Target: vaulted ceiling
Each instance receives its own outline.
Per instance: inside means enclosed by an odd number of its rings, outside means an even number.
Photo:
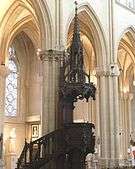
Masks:
[[[40,37],[39,22],[37,18],[37,16],[35,12],[34,7],[31,0],[3,0],[1,1],[0,10],[0,45],[2,50],[1,51],[0,55],[6,55],[5,52],[6,50],[7,52],[8,47],[17,34],[21,33],[22,31],[26,33],[30,38],[35,46],[38,46],[39,39]],[[3,46],[6,45],[8,46]]]
[[[125,34],[122,38],[119,44],[118,51],[118,61],[121,72],[120,78],[121,82],[121,90],[124,90],[122,89],[123,87],[126,93],[126,90],[129,91],[133,83],[133,81],[135,77],[135,42],[133,38],[130,33],[131,32],[129,32]]]

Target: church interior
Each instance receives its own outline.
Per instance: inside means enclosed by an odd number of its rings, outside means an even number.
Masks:
[[[0,169],[79,169],[129,167],[135,166],[135,0],[78,0],[74,2],[74,0],[1,0],[0,5]],[[47,155],[46,161],[51,161],[53,157],[47,154],[51,151],[59,151],[63,145],[65,152],[55,159],[56,165],[50,163],[45,166],[39,157]],[[71,145],[77,147],[81,139],[80,147],[84,147],[85,151],[84,156],[79,152],[84,150],[76,148],[71,151]],[[46,152],[43,151],[45,144],[48,146]],[[70,148],[65,149],[65,141]],[[81,158],[86,159],[81,164]],[[78,165],[74,160],[79,159]],[[41,165],[37,167],[37,160]],[[25,164],[29,161],[29,167]],[[60,128],[64,126],[64,130]],[[85,144],[89,144],[87,148]],[[31,157],[34,156],[34,161]],[[62,141],[64,137],[64,144]]]

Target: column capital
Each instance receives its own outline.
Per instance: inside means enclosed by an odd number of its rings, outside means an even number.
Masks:
[[[119,76],[120,75],[120,71],[117,63],[111,63],[107,65],[101,65],[96,67],[96,75],[99,76],[111,76],[111,77],[115,76]]]
[[[59,61],[61,58],[62,55],[63,57],[64,51],[49,49],[51,50],[40,51],[39,54],[41,61],[50,61],[54,60]]]
[[[0,65],[0,75],[1,77],[5,77],[9,75],[10,71],[9,68],[4,65]]]
[[[133,93],[129,93],[129,98],[130,102],[132,99],[133,101],[134,95]]]
[[[131,101],[132,100],[134,95],[132,94],[134,93],[126,92],[127,93],[121,92],[119,96],[121,100],[122,99]]]
[[[130,101],[133,99],[133,94],[128,92],[126,95],[126,99]]]

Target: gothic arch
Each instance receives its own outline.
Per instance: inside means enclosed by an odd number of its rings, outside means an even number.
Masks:
[[[128,37],[133,44],[134,46],[135,44],[134,40],[135,42],[135,27],[133,25],[129,25],[126,29],[123,30],[125,31],[122,31],[116,43],[116,46],[115,51],[117,51],[116,54],[116,59],[117,57],[116,61],[118,58],[117,59],[118,56],[118,50],[120,42],[124,35],[127,34]]]
[[[21,1],[22,0],[18,0],[14,2],[10,7],[3,18],[2,22],[0,24],[1,37],[0,45],[2,50],[1,51],[1,55],[3,58],[3,63],[5,62],[6,54],[8,47],[13,39],[19,32],[24,31],[30,38],[33,42],[36,48],[44,49],[45,48],[50,48],[52,44],[52,24],[50,14],[46,4],[40,1],[36,2],[26,0],[25,2]],[[18,16],[21,17],[18,20]],[[21,14],[21,13],[23,13],[22,17]],[[32,31],[33,33],[33,34],[31,33]]]
[[[130,77],[131,75],[133,76],[134,67],[135,63],[135,50],[134,52],[135,44],[135,32],[134,27],[131,26],[129,27],[121,34],[120,39],[118,42],[117,49],[117,61],[121,70],[121,75],[123,79],[123,80],[121,79],[124,84],[124,80],[125,81],[129,82],[130,81],[129,78],[129,71],[130,73]],[[124,61],[121,60],[125,59],[124,60]],[[128,87],[129,89],[129,86]]]
[[[128,28],[123,31],[117,43],[117,49],[116,51],[117,55],[116,57],[118,65],[120,70],[119,83],[119,95],[120,115],[119,114],[120,121],[120,130],[124,133],[121,137],[121,141],[120,143],[122,151],[122,155],[125,157],[127,157],[127,155],[126,150],[127,150],[131,135],[131,134],[133,131],[133,117],[134,111],[133,106],[135,102],[134,90],[135,90],[134,86],[135,74],[135,50],[134,52],[135,46],[135,30],[133,26],[129,26]],[[125,146],[123,148],[122,146],[124,142]]]
[[[41,28],[41,38],[42,36],[41,48],[45,49],[48,48],[50,49],[52,47],[52,43],[54,42],[52,42],[54,26],[53,23],[51,13],[47,3],[46,0],[33,1],[31,0],[31,1],[33,4],[35,10],[37,14],[38,18]]]
[[[95,12],[89,4],[90,3],[83,3],[79,6],[78,11],[78,15],[84,14],[83,15],[86,19],[87,17],[87,21],[89,29],[89,36],[88,36],[91,41],[93,41],[93,45],[96,44],[95,47],[96,56],[97,62],[97,66],[100,66],[106,63],[107,52],[108,54],[106,39],[104,31],[101,25],[100,21],[97,16]],[[66,28],[67,28],[66,33],[66,37],[70,36],[68,34],[68,33],[72,23],[74,15],[74,11],[70,16],[68,20]],[[83,31],[81,32],[86,34],[86,29],[80,31]],[[79,25],[84,24],[82,21]],[[81,19],[79,20],[81,21]]]

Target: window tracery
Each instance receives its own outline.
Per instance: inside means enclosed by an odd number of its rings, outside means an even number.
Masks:
[[[116,0],[116,2],[121,3],[119,4],[123,5],[128,8],[135,11],[135,0]]]
[[[11,72],[10,73],[7,77],[6,80],[5,98],[5,114],[6,116],[15,117],[17,114],[17,91],[18,87],[17,84],[18,74],[16,62],[15,63],[16,57],[14,48],[9,48],[9,58],[8,65],[7,65]]]

